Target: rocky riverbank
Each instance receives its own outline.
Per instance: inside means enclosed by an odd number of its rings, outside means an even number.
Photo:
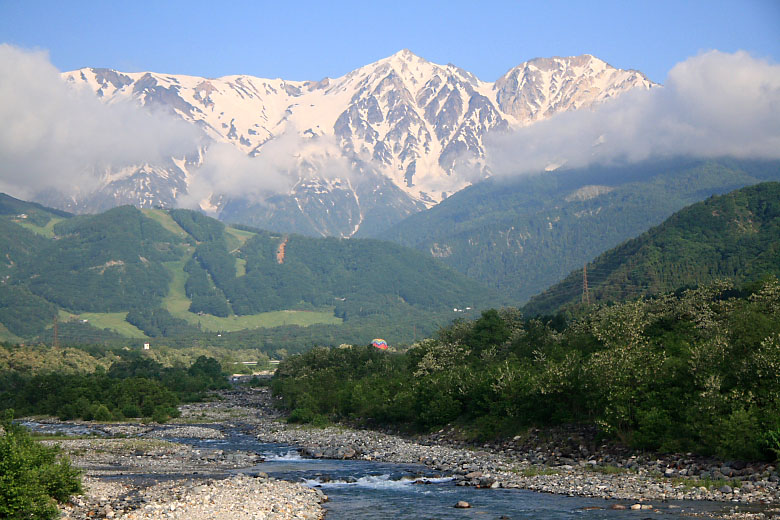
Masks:
[[[322,492],[268,478],[264,475],[226,478],[227,470],[251,466],[258,461],[258,454],[199,449],[170,441],[178,437],[219,439],[227,428],[240,427],[255,434],[259,441],[301,445],[303,454],[312,457],[354,459],[423,464],[443,475],[453,476],[459,485],[489,488],[519,488],[564,495],[613,499],[607,507],[645,509],[671,507],[665,502],[678,499],[731,502],[734,508],[722,518],[767,518],[780,513],[780,490],[776,468],[772,465],[731,463],[685,456],[659,458],[631,453],[616,446],[595,444],[595,436],[579,429],[529,433],[501,444],[489,444],[476,447],[460,441],[452,430],[413,438],[382,432],[335,427],[322,428],[298,427],[284,423],[272,405],[267,389],[225,392],[219,401],[184,406],[176,425],[123,424],[98,426],[109,438],[59,441],[78,466],[86,469],[87,494],[74,500],[63,513],[64,518],[213,518],[322,518]],[[143,474],[157,474],[156,483],[144,483]],[[159,483],[159,475],[169,475],[170,479]]]
[[[273,479],[262,473],[251,476],[232,474],[230,470],[251,467],[263,460],[257,453],[198,448],[174,441],[178,438],[215,440],[225,438],[225,427],[236,428],[227,420],[238,415],[250,421],[257,415],[258,407],[242,408],[230,397],[213,405],[196,406],[197,418],[184,407],[182,424],[169,425],[143,424],[82,424],[106,437],[47,440],[42,442],[60,445],[75,466],[84,470],[84,494],[74,497],[62,507],[61,518],[79,520],[98,518],[122,520],[159,519],[214,520],[311,520],[323,518],[324,511],[321,505],[327,498],[321,491],[296,483]],[[209,411],[211,419],[220,424],[186,424],[196,420],[201,421],[203,411]]]
[[[127,481],[107,481],[90,478],[85,479],[86,494],[74,498],[62,510],[61,518],[79,520],[94,518],[123,519],[127,520],[158,519],[210,520],[215,519],[275,520],[290,519],[313,520],[322,518],[321,500],[322,494],[297,484],[262,477],[250,477],[239,475],[228,479],[199,481],[174,479],[149,486],[139,486]]]
[[[311,457],[360,459],[404,463],[422,463],[445,475],[453,475],[460,485],[494,488],[518,488],[564,495],[613,499],[628,507],[675,500],[708,500],[761,506],[762,514],[772,514],[780,503],[780,488],[777,468],[769,464],[749,464],[698,458],[691,455],[661,457],[639,454],[614,446],[593,444],[595,436],[579,429],[562,430],[557,432],[533,432],[500,444],[488,444],[477,447],[459,441],[451,431],[412,438],[374,431],[332,427],[319,429],[289,425],[262,416],[255,421],[255,432],[260,441],[284,443],[303,446],[302,453]],[[260,390],[252,398],[258,407],[267,409],[271,403],[267,390]]]

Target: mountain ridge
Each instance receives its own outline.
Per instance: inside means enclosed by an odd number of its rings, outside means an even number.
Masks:
[[[780,180],[780,161],[678,158],[607,167],[596,167],[503,179],[493,178],[466,188],[431,209],[414,215],[380,233],[378,237],[418,249],[441,260],[465,275],[499,291],[510,301],[521,305],[537,294],[602,253],[658,224],[683,207],[711,196],[763,181]]]
[[[549,314],[561,309],[574,307],[583,297],[583,275],[588,277],[588,303],[599,304],[617,302],[674,291],[681,288],[711,283],[721,278],[733,280],[737,284],[755,282],[767,275],[780,275],[780,182],[764,182],[701,201],[681,209],[655,227],[601,254],[586,264],[587,276],[581,268],[533,298],[522,309],[528,315]]]
[[[411,341],[417,331],[431,333],[441,321],[454,315],[453,307],[479,307],[495,300],[492,291],[418,252],[395,244],[372,239],[315,238],[274,233],[248,227],[234,228],[191,209],[159,210],[120,206],[100,214],[71,216],[0,194],[0,240],[6,253],[0,267],[0,338],[4,330],[28,339],[47,334],[56,316],[69,327],[89,328],[91,323],[114,330],[171,331],[196,338],[201,333],[236,332],[263,329],[263,335],[278,325],[330,327],[321,341],[382,334],[396,341]],[[276,334],[286,340],[308,332],[298,329]],[[82,331],[88,339],[100,341],[99,330]],[[284,262],[279,262],[279,245],[284,244]],[[128,322],[141,330],[130,329]]]
[[[148,72],[124,73],[110,69],[83,68],[61,74],[69,84],[88,88],[107,103],[127,101],[151,108],[161,108],[201,128],[213,142],[230,144],[245,155],[262,158],[268,144],[290,139],[297,155],[286,165],[294,178],[290,191],[259,201],[216,192],[200,205],[225,220],[283,231],[315,235],[354,236],[363,228],[369,233],[432,205],[490,173],[484,170],[485,135],[534,123],[565,111],[587,108],[634,88],[650,88],[655,85],[639,72],[616,69],[594,56],[535,58],[511,68],[495,82],[486,82],[453,65],[438,65],[404,50],[335,78],[316,81],[292,81],[236,75],[213,79]],[[172,159],[169,163],[141,165],[107,176],[98,193],[74,201],[53,197],[43,201],[76,212],[101,210],[125,202],[141,207],[175,207],[179,196],[187,191],[203,162],[204,150],[193,150],[192,156]],[[466,164],[469,175],[459,173],[459,164]]]

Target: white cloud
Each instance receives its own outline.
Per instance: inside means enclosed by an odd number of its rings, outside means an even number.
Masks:
[[[0,153],[0,190],[22,198],[31,198],[40,191],[52,189],[68,194],[85,194],[101,187],[108,170],[115,173],[129,166],[170,164],[171,157],[185,157],[204,147],[207,149],[200,167],[190,168],[189,193],[180,199],[181,205],[193,207],[213,194],[243,198],[258,202],[275,193],[285,193],[314,165],[320,177],[347,177],[352,169],[341,155],[335,142],[324,137],[310,138],[301,136],[294,128],[265,144],[257,157],[250,157],[232,145],[208,141],[197,127],[168,113],[153,112],[130,101],[107,104],[102,102],[88,89],[69,86],[50,62],[46,53],[27,51],[5,44],[0,44]]]
[[[345,178],[352,174],[352,168],[341,154],[334,139],[320,136],[315,138],[302,137],[292,126],[287,132],[263,145],[258,156],[252,157],[248,156],[232,145],[224,143],[212,143],[205,154],[203,163],[192,176],[188,189],[188,194],[180,199],[179,204],[186,207],[195,207],[213,194],[259,202],[274,194],[287,193],[300,178],[315,173],[322,178]]]
[[[548,166],[564,164],[568,169],[590,165],[640,161],[649,158],[682,156],[780,159],[780,65],[757,59],[744,52],[729,54],[711,51],[677,64],[669,73],[665,86],[644,91],[635,90],[602,104],[595,109],[565,113],[508,134],[492,135],[489,142],[488,165],[496,176],[541,172]]]
[[[201,132],[193,126],[165,114],[149,112],[128,103],[107,105],[100,102],[93,93],[72,88],[63,81],[58,71],[50,62],[46,53],[26,51],[6,44],[0,44],[0,170],[0,190],[22,197],[28,197],[41,190],[52,188],[68,193],[90,191],[98,186],[101,175],[109,164],[116,170],[125,166],[163,161],[192,152],[203,138]]]

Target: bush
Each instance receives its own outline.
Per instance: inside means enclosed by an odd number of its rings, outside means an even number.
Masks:
[[[771,452],[773,452],[778,461],[780,458],[780,429],[772,431],[772,430],[765,432],[764,442]]]
[[[755,414],[743,408],[738,408],[721,422],[719,431],[720,435],[720,442],[718,448],[718,455],[724,458],[735,458],[743,460],[759,460],[763,459],[762,440],[760,436],[759,421]]]
[[[31,438],[24,428],[12,423],[12,413],[7,411],[2,421],[3,433],[0,437],[0,518],[13,519],[55,519],[59,514],[57,502],[64,502],[72,495],[82,491],[79,471],[71,467],[68,459],[58,457],[58,448],[45,446]]]

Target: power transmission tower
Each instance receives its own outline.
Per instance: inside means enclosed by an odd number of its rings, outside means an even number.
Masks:
[[[589,294],[587,275],[587,264],[585,264],[583,270],[583,286],[582,299],[582,303],[590,305]]]
[[[56,348],[60,347],[59,346],[58,331],[58,316],[56,313],[54,317],[53,330],[53,346]]]

